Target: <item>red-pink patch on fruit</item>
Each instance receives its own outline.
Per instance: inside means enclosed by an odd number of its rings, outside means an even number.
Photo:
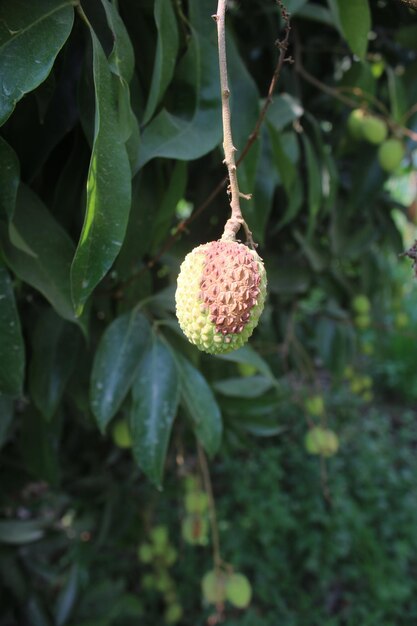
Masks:
[[[241,333],[249,320],[251,310],[257,303],[257,299],[260,292],[259,286],[261,281],[257,262],[251,252],[245,245],[236,242],[216,241],[203,246],[201,252],[205,254],[205,262],[200,286],[201,290],[202,310],[208,311],[210,321],[216,325],[216,331],[224,335]]]

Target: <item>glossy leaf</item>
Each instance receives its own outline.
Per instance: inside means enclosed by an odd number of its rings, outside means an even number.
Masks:
[[[18,0],[3,0],[2,5],[2,16],[0,30],[0,74],[2,78],[2,87],[0,91],[0,125],[8,119],[16,104],[25,94],[34,89],[45,80],[51,70],[56,57],[71,32],[74,16],[74,10],[69,0]]]
[[[178,29],[172,3],[165,0],[156,0],[154,7],[154,16],[158,34],[157,44],[152,79],[145,111],[142,121],[145,125],[151,118],[164,93],[172,78],[175,66],[179,42]]]
[[[366,53],[368,44],[368,34],[371,28],[371,15],[368,0],[349,0],[349,3],[344,0],[329,0],[329,5],[336,20],[339,24],[342,35],[344,36],[350,48],[354,54],[363,59]]]
[[[0,394],[19,395],[22,390],[24,374],[25,360],[25,352],[19,316],[16,306],[13,288],[9,274],[0,260]]]
[[[274,382],[270,377],[260,376],[252,376],[248,377],[227,378],[223,380],[217,381],[213,385],[216,391],[226,396],[244,398],[255,398],[263,394],[274,386]]]
[[[18,159],[14,151],[4,139],[0,136],[0,215],[10,220],[13,216],[20,179],[20,167]]]
[[[3,543],[13,545],[22,545],[36,541],[43,537],[45,525],[43,521],[31,520],[27,521],[17,520],[0,520],[0,543]]]
[[[208,39],[201,37],[193,30],[187,52],[180,65],[176,77],[176,81],[183,81],[186,86],[185,93],[191,92],[194,103],[191,115],[186,118],[164,109],[157,115],[145,129],[142,135],[137,170],[154,157],[161,157],[192,160],[202,156],[214,148],[221,141],[221,109],[217,52],[216,48]]]
[[[214,395],[209,385],[203,375],[185,358],[177,354],[176,357],[180,367],[182,390],[182,399],[191,419],[197,437],[209,455],[215,454],[220,447],[222,434],[222,422],[220,410]]]
[[[270,105],[267,112],[267,122],[278,131],[282,130],[289,124],[302,116],[304,111],[299,101],[289,94],[285,93],[275,97],[273,101]]]
[[[158,208],[158,211],[153,221],[152,236],[152,248],[155,252],[158,247],[166,236],[172,221],[178,203],[184,196],[187,180],[187,163],[178,160],[175,164],[162,200]]]
[[[92,370],[90,386],[90,398],[91,408],[97,420],[100,430],[104,433],[111,418],[117,413],[132,384],[137,368],[149,343],[150,328],[146,318],[136,309],[117,318],[108,326],[99,343],[95,356]]]
[[[37,479],[45,481],[55,486],[58,484],[60,472],[59,458],[59,440],[61,425],[60,415],[58,414],[54,420],[48,421],[32,406],[27,407],[21,419],[20,440],[20,451],[27,471],[31,473]]]
[[[120,133],[117,112],[114,101],[111,74],[106,57],[99,41],[92,30],[93,56],[93,69],[96,103],[94,141],[87,182],[87,203],[84,224],[71,269],[71,280],[73,301],[78,315],[80,315],[87,299],[94,288],[109,270],[123,243],[129,214],[131,198],[131,173],[127,152]]]
[[[60,402],[69,378],[74,368],[78,350],[80,338],[79,330],[75,327],[56,315],[53,310],[48,310],[39,318],[35,328],[32,341],[33,352],[29,370],[29,386],[33,401],[44,417],[48,419],[52,418]]]
[[[136,461],[144,472],[157,486],[161,486],[164,466],[172,426],[177,410],[180,392],[180,381],[176,362],[171,352],[159,338],[155,335],[143,356],[136,373],[132,389],[133,397],[133,402],[131,414],[131,424],[133,440],[133,450]]]
[[[74,563],[69,572],[68,578],[57,599],[54,614],[55,612],[55,622],[56,626],[64,626],[68,621],[75,607],[79,589],[79,581],[80,577],[78,564]]]
[[[249,345],[246,345],[241,348],[233,352],[222,355],[217,355],[216,358],[237,363],[245,364],[253,366],[256,370],[270,380],[275,380],[272,372],[266,361]]]
[[[73,244],[67,234],[48,211],[41,201],[28,187],[21,185],[19,189],[13,223],[33,251],[34,255],[23,252],[12,245],[3,231],[2,236],[3,249],[7,263],[20,278],[43,294],[62,317],[71,321],[75,321],[70,292],[70,266],[74,248]]]

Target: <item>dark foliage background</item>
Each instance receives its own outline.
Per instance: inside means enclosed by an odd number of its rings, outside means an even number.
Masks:
[[[223,358],[200,354],[182,335],[173,312],[175,281],[182,259],[194,246],[220,237],[230,209],[224,189],[204,208],[207,199],[225,175],[221,145],[221,115],[214,0],[0,0],[0,465],[0,624],[7,626],[120,626],[174,623],[262,626],[395,626],[413,624],[417,618],[416,539],[416,291],[410,263],[397,257],[414,240],[417,200],[416,152],[417,126],[417,13],[403,3],[385,0],[286,0],[292,27],[287,57],[262,130],[238,170],[241,190],[254,196],[242,206],[267,267],[269,298],[251,344]],[[286,25],[274,0],[229,1],[228,50],[234,143],[242,153],[265,101]],[[223,559],[252,582],[253,600],[245,611],[202,603],[200,582],[214,561],[208,520],[201,546],[191,545],[184,536],[186,485],[191,476],[207,490],[206,460],[208,456]],[[384,121],[389,135],[402,141],[406,152],[396,171],[388,173],[380,167],[377,144],[355,140],[347,129],[350,112],[358,107]],[[170,567],[171,600],[160,586],[166,571],[138,558],[137,550],[162,524],[177,555]],[[330,459],[306,452],[305,433],[318,425],[337,434],[340,451]],[[365,297],[365,313],[357,313],[357,296]],[[174,604],[182,608],[175,619],[166,612]]]

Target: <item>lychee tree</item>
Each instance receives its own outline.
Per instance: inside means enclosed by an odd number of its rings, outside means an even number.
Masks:
[[[386,284],[386,267],[405,248],[393,208],[414,220],[414,214],[389,195],[392,176],[412,177],[417,135],[417,61],[413,3],[330,0],[230,0],[226,17],[211,0],[2,0],[0,10],[0,443],[6,479],[2,485],[0,512],[16,535],[0,532],[1,543],[21,546],[59,531],[69,543],[73,494],[90,476],[100,503],[109,502],[108,528],[118,507],[114,476],[137,496],[146,480],[161,488],[164,476],[180,475],[188,457],[200,468],[203,511],[183,509],[184,535],[204,545],[211,538],[215,562],[207,583],[213,598],[213,577],[222,579],[221,604],[248,605],[252,591],[243,574],[221,560],[216,534],[216,517],[207,461],[236,441],[247,443],[247,434],[273,436],[283,429],[277,417],[283,390],[297,376],[313,388],[309,397],[295,400],[301,420],[307,417],[307,447],[322,460],[336,453],[339,443],[314,372],[317,365],[336,379],[345,380],[371,402],[371,384],[355,371],[345,374],[355,354],[373,350],[369,338]],[[85,564],[80,552],[72,555],[79,568],[65,563],[44,597],[61,611],[57,624],[78,617],[75,598],[64,611],[61,591],[80,588]],[[33,482],[61,494],[48,514],[29,507],[29,527],[18,518],[25,485]],[[16,574],[5,608],[22,618],[32,605],[31,584],[20,584]],[[182,611],[171,588],[165,592],[168,624],[182,619]],[[0,556],[1,572],[22,557],[8,554]],[[159,556],[146,575],[153,576],[160,566]],[[399,309],[398,326],[408,321]],[[39,602],[36,611],[48,614]]]

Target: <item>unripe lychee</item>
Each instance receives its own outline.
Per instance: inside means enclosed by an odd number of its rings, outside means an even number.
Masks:
[[[347,122],[347,126],[350,134],[354,139],[358,140],[363,137],[362,133],[363,119],[365,114],[362,109],[355,109],[349,114]]]
[[[238,573],[234,573],[227,579],[226,586],[226,599],[237,608],[244,609],[249,605],[252,595],[252,588],[248,579],[245,575]]]
[[[373,144],[379,144],[383,142],[386,138],[388,131],[386,123],[382,120],[372,115],[368,115],[363,118],[362,124],[362,135],[365,140]]]
[[[132,447],[133,443],[130,428],[128,423],[126,419],[119,419],[114,425],[112,431],[112,437],[114,442],[118,447],[123,448],[128,448]]]
[[[351,304],[353,309],[357,314],[362,315],[368,314],[370,311],[371,305],[368,297],[362,294],[359,294],[354,297]]]
[[[395,171],[400,164],[405,154],[405,149],[403,144],[399,139],[391,138],[381,144],[378,150],[378,160],[382,168],[387,172]]]
[[[220,240],[211,242],[197,247],[188,254],[183,261],[177,283],[176,302],[178,322],[187,338],[201,350],[212,354],[225,353],[238,349],[245,344],[257,324],[264,305],[266,294],[266,273],[261,259],[255,251],[238,242]]]
[[[208,535],[209,527],[207,519],[199,515],[195,514],[196,515],[187,515],[182,522],[182,535],[184,540],[191,545],[207,545],[208,541]]]
[[[327,457],[333,456],[337,451],[339,447],[339,443],[337,435],[331,430],[319,426],[315,426],[309,430],[305,438],[305,447],[310,454],[321,455]]]
[[[224,602],[226,597],[226,585],[227,577],[222,571],[211,570],[204,575],[201,585],[203,597],[206,602],[210,604],[219,604]]]

